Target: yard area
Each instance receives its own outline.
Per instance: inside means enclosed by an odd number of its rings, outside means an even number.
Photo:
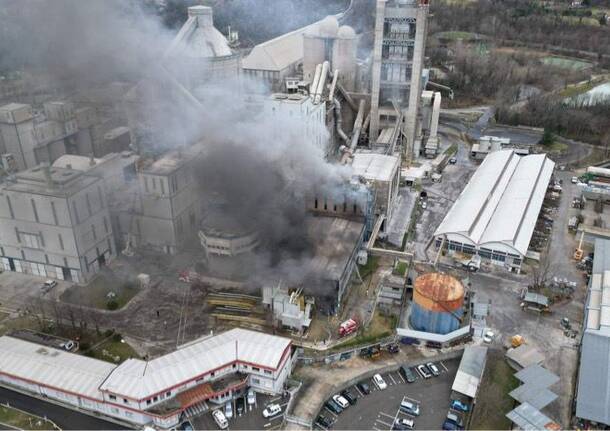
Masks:
[[[130,358],[138,358],[139,356],[131,346],[120,337],[120,334],[116,334],[109,337],[104,341],[86,351],[83,352],[83,354],[102,360],[110,362],[119,363]]]
[[[508,394],[518,386],[518,381],[514,376],[515,371],[508,365],[503,356],[503,350],[490,350],[488,356],[486,369],[481,384],[477,403],[473,411],[469,429],[479,430],[494,429],[511,429],[511,421],[504,415],[514,408],[514,401]]]
[[[58,429],[50,422],[46,421],[42,418],[38,417],[4,405],[0,405],[0,424],[5,424],[11,427],[24,430],[53,430]]]
[[[61,301],[74,304],[101,309],[108,309],[112,310],[119,309],[126,305],[140,290],[135,280],[123,280],[118,278],[108,271],[107,273],[101,274],[88,284],[83,286],[75,285],[63,292],[60,298]]]
[[[372,319],[368,327],[365,329],[355,337],[348,340],[346,342],[337,344],[332,350],[342,350],[350,347],[372,343],[379,339],[392,335],[397,323],[397,317],[393,315],[388,315],[383,313],[378,309],[376,309]]]

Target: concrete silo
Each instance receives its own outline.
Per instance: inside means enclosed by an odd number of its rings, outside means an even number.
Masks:
[[[410,317],[410,325],[417,330],[441,334],[446,334],[459,328],[463,314],[464,288],[460,281],[449,275],[441,273],[427,273],[417,278],[414,285],[413,300]]]
[[[332,67],[339,70],[345,88],[349,91],[354,91],[356,76],[356,68],[357,66],[356,59],[358,38],[353,28],[348,26],[341,26],[337,33],[337,37],[334,42],[332,56]]]

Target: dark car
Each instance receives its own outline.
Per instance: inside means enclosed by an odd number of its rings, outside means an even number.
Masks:
[[[337,404],[334,400],[330,399],[324,405],[331,411],[336,414],[340,414],[343,410],[343,408]]]
[[[345,390],[341,392],[341,395],[348,401],[350,405],[353,405],[357,403],[357,397],[347,390]]]
[[[371,347],[367,347],[360,350],[359,355],[360,357],[364,357],[365,358],[370,357],[372,353],[372,349]]]
[[[387,346],[387,351],[390,353],[394,354],[399,352],[400,350],[398,345],[393,343]]]
[[[243,397],[238,397],[236,400],[236,411],[238,416],[240,416],[244,413],[245,409],[245,402]]]
[[[442,430],[451,431],[455,431],[459,429],[459,427],[454,423],[448,420],[443,421]]]
[[[365,395],[367,395],[371,393],[370,388],[368,384],[364,382],[361,382],[357,384],[357,388]]]
[[[329,428],[332,424],[332,422],[328,417],[321,415],[319,415],[316,420],[316,423],[325,428]]]
[[[416,381],[416,376],[412,368],[402,365],[399,370],[400,373],[408,383],[412,383]]]

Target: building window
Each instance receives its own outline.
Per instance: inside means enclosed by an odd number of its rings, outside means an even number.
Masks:
[[[126,404],[129,404],[129,401],[125,398],[123,398],[123,402]]]
[[[18,236],[21,238],[21,242],[23,243],[25,247],[40,249],[41,247],[39,236],[35,234],[32,234],[20,232]]]
[[[34,199],[31,199],[31,203],[35,220],[37,222],[39,222],[39,219],[37,210],[36,205]]]
[[[80,223],[79,221],[79,217],[77,209],[76,202],[74,201],[73,200],[72,205],[73,211],[76,223]]]
[[[268,375],[272,375],[273,374],[272,371],[268,370],[264,370],[264,373]]]
[[[114,395],[109,395],[109,399],[112,400],[116,400],[116,396]]]
[[[153,398],[153,402],[157,402],[158,400],[158,396],[154,396]]]
[[[163,182],[162,178],[160,181],[161,193],[164,194],[165,194],[164,180]]]
[[[260,372],[260,369],[257,367],[252,367],[252,370],[255,372]]]
[[[11,201],[9,196],[6,196],[7,206],[8,206],[11,217],[12,218],[14,218],[14,214]]]
[[[147,399],[146,402],[147,405],[150,405],[151,404],[151,400],[149,399]]]
[[[103,218],[103,222],[106,234],[107,233],[109,232],[108,226],[108,223],[106,217],[104,216]]]
[[[252,383],[256,385],[260,385],[260,380],[256,378],[252,378]]]
[[[55,225],[59,225],[58,221],[57,212],[56,214],[56,209],[55,205],[53,201],[51,201],[50,206],[51,204],[51,209]]]
[[[169,392],[166,392],[165,396],[168,397],[170,397],[172,393],[170,392],[172,391],[167,391]]]
[[[91,229],[93,238],[95,241],[97,238],[95,228],[95,226],[93,225],[91,225]]]
[[[87,192],[85,195],[86,204],[89,216],[93,215],[92,214],[92,210],[90,202],[89,195]]]

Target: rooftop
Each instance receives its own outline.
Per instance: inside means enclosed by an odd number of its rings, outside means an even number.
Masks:
[[[187,382],[204,375],[220,367],[239,361],[273,370],[277,369],[291,343],[290,339],[237,328],[218,335],[202,338],[188,344],[169,354],[147,361],[136,359],[129,359],[117,367],[100,386],[101,390],[140,400],[162,392],[183,382]]]
[[[8,336],[1,336],[0,341],[0,372],[5,375],[36,382],[42,385],[68,392],[85,396],[92,399],[103,400],[98,388],[116,366],[110,363],[30,342]]]
[[[488,155],[476,171],[436,231],[435,235],[453,234],[459,236],[462,241],[475,245],[493,247],[493,243],[500,243],[512,248],[523,256],[527,253],[528,248],[555,164],[543,154],[530,155],[521,157],[512,150],[501,150]]]
[[[454,382],[452,386],[452,390],[458,392],[471,398],[475,398],[484,372],[486,361],[486,357],[488,348],[485,346],[468,346],[464,351]]]
[[[71,196],[83,189],[100,180],[94,176],[84,175],[82,171],[64,168],[50,167],[48,171],[49,179],[43,166],[38,166],[18,173],[14,175],[14,181],[6,181],[1,187],[1,189],[15,192],[37,194],[60,197],[63,198]]]
[[[368,152],[356,151],[353,157],[352,167],[354,171],[354,175],[363,177],[368,180],[377,181],[392,181],[400,163],[400,159],[396,156],[386,155]]]
[[[545,415],[528,403],[523,403],[505,415],[522,430],[560,430],[561,426]]]

